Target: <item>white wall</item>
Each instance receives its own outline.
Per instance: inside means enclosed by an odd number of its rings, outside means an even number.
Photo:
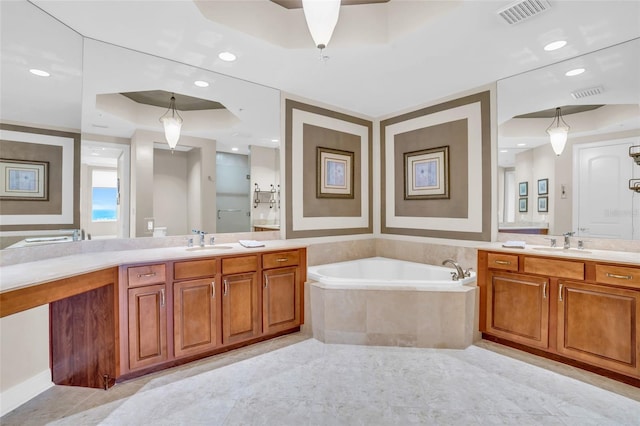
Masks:
[[[188,224],[188,211],[191,206],[188,202],[187,159],[187,153],[176,151],[172,153],[168,150],[154,149],[153,187],[153,216],[155,220],[155,227],[167,227],[167,235],[184,235],[189,233]]]
[[[0,415],[3,415],[52,386],[49,358],[49,306],[45,305],[0,319]]]
[[[254,191],[256,182],[261,191],[270,191],[273,184],[276,189],[280,183],[279,160],[280,155],[278,149],[255,146],[251,146],[251,152],[249,157],[251,181],[250,190]],[[280,212],[277,201],[278,193],[273,196],[277,199],[273,206],[266,202],[255,204],[252,199],[251,220],[251,225],[268,224],[279,224],[279,220]],[[269,195],[263,195],[263,202]],[[256,198],[253,193],[252,198]]]

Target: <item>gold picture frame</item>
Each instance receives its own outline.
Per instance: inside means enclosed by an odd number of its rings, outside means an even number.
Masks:
[[[354,152],[340,150],[322,147],[317,147],[317,168],[316,172],[317,178],[316,194],[317,198],[354,198],[354,191],[353,187],[354,175]]]
[[[404,200],[421,199],[450,199],[449,182],[449,146],[439,147],[404,153],[404,181],[405,185]]]
[[[3,159],[0,159],[0,200],[41,201],[47,201],[49,197],[49,162],[45,161],[37,161],[10,159]]]

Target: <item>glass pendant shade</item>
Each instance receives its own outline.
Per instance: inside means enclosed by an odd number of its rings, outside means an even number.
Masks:
[[[175,97],[172,95],[168,111],[160,118],[160,121],[164,127],[165,137],[170,148],[174,150],[180,137],[180,133],[183,120],[176,109],[175,104]]]
[[[308,27],[316,46],[320,49],[324,49],[328,44],[338,20],[340,6],[341,0],[302,0],[303,9]]]
[[[551,124],[546,131],[550,138],[550,142],[554,151],[557,156],[561,155],[565,147],[568,137],[568,133],[570,128],[567,124],[562,118],[561,109],[558,107],[556,110],[554,119]]]

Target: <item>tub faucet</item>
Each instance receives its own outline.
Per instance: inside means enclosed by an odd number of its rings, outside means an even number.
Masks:
[[[192,229],[192,232],[198,235],[199,235],[199,246],[201,247],[205,247],[205,238],[206,232],[194,229]]]
[[[466,274],[460,266],[455,260],[451,259],[447,259],[441,263],[443,264],[441,265],[445,265],[449,263],[453,265],[456,269],[457,273],[452,273],[452,280],[458,280],[464,278]]]

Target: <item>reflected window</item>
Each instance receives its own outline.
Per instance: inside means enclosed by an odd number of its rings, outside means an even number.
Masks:
[[[97,222],[116,221],[118,212],[118,180],[116,170],[92,170],[92,197],[91,218],[92,222]]]

